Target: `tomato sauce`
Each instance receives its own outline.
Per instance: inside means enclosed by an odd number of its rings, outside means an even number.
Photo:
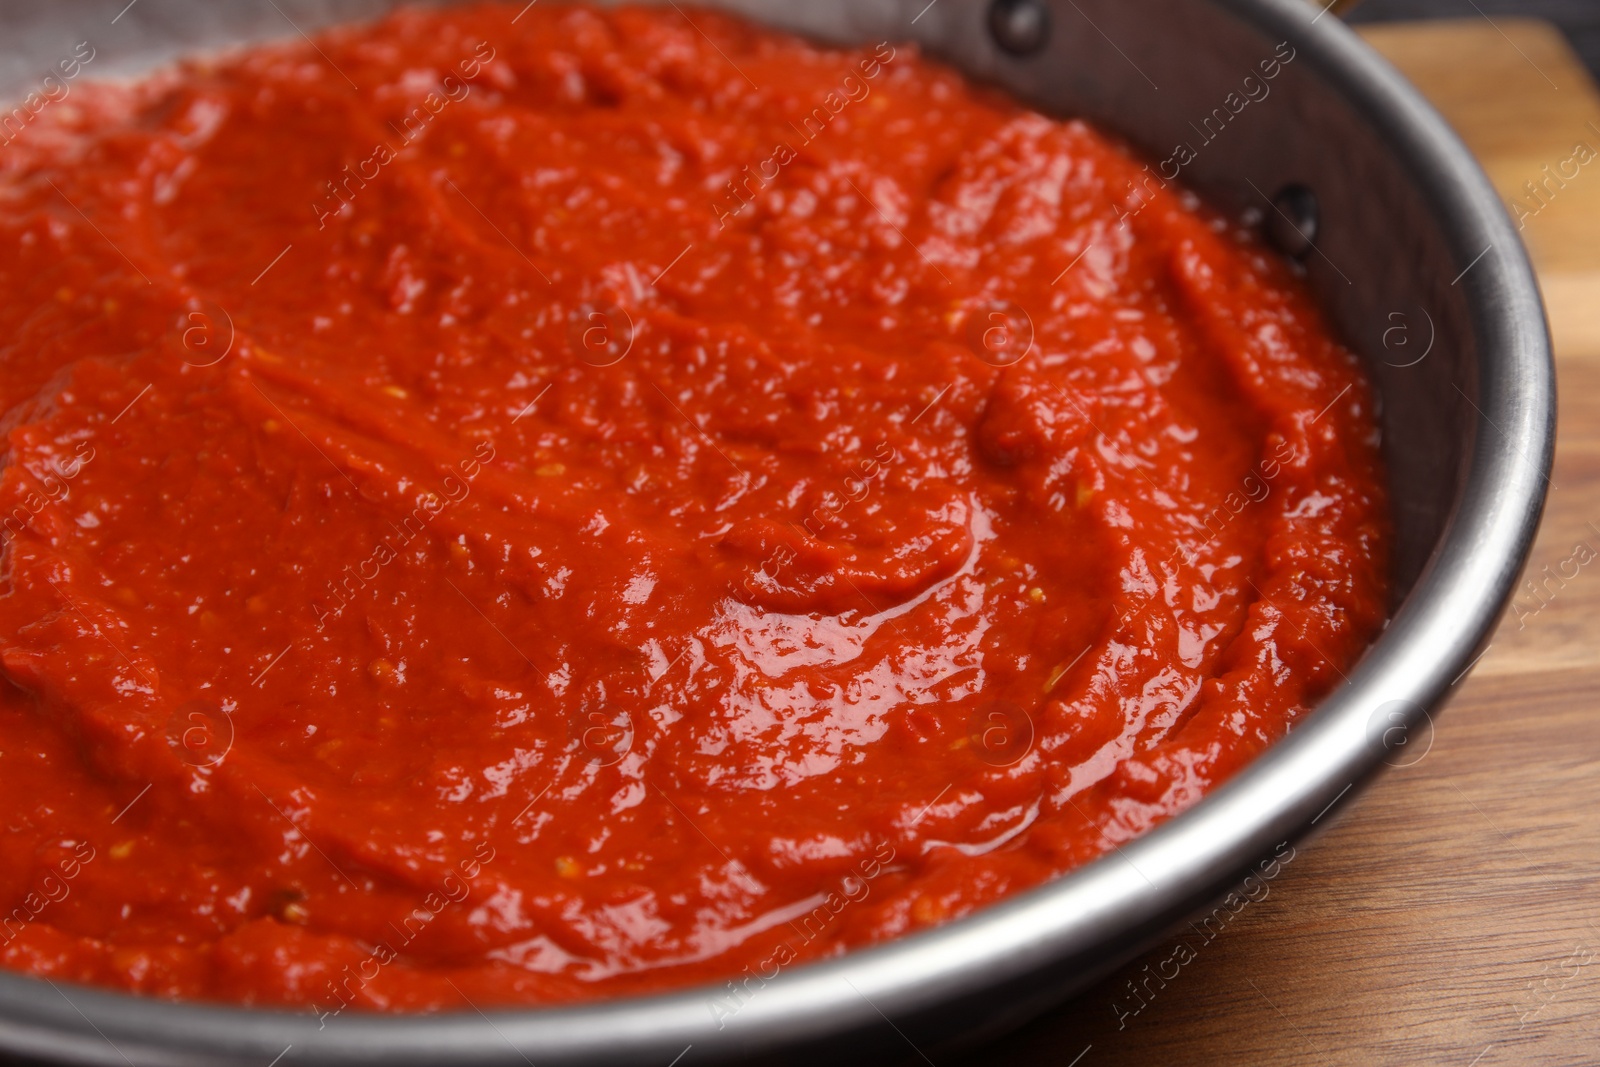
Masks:
[[[1189,805],[1288,731],[1360,654],[1384,618],[1388,532],[1372,390],[1289,266],[1105,133],[1035,113],[895,43],[831,51],[706,10],[496,4],[422,12],[185,65],[134,85],[77,84],[0,151],[0,409],[4,415],[0,621],[0,963],[13,970],[157,995],[344,1012],[562,1002],[726,981],[745,991],[782,968],[942,923],[1091,860]]]

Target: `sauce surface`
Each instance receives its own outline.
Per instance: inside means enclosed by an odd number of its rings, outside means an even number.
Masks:
[[[133,86],[76,85],[0,151],[0,404],[4,417],[0,623],[0,965],[144,993],[316,1010],[426,1010],[609,997],[730,979],[745,989],[787,966],[941,923],[1090,860],[1181,810],[1287,732],[1358,656],[1383,621],[1388,531],[1371,389],[1287,266],[1115,141],[1080,122],[1046,119],[898,45],[829,51],[713,12],[514,4],[421,12],[186,66]]]

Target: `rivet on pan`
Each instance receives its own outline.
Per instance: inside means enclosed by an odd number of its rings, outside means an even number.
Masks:
[[[1284,187],[1272,198],[1273,210],[1267,213],[1264,220],[1265,235],[1269,242],[1285,255],[1297,260],[1303,260],[1311,251],[1318,235],[1320,212],[1316,195],[1304,185],[1292,184]]]
[[[1029,56],[1042,49],[1050,37],[1050,20],[1048,10],[1040,0],[994,0],[989,12],[989,24],[992,35],[1001,49],[1015,56]]]

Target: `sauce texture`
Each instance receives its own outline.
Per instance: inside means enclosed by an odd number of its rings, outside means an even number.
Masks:
[[[0,614],[0,966],[155,995],[343,1012],[563,1002],[731,980],[744,991],[785,967],[944,922],[1091,860],[1183,809],[1287,732],[1359,656],[1384,619],[1388,528],[1371,388],[1288,266],[1105,133],[1037,114],[897,44],[831,51],[709,11],[512,4],[423,11],[184,66],[135,85],[78,84],[0,150],[0,412],[4,413]]]

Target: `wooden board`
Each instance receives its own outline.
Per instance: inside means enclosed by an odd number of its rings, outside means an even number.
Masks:
[[[1553,572],[1540,600],[1526,594],[1435,729],[1432,746],[1420,762],[1382,777],[1321,839],[1300,848],[1264,898],[1241,911],[1213,940],[1190,937],[1198,951],[1169,982],[1147,977],[1174,957],[1170,942],[1024,1032],[969,1057],[967,1063],[1102,1067],[1120,1065],[1441,1064],[1480,1067],[1520,1064],[1600,1064],[1600,558],[1564,579],[1560,572],[1580,540],[1600,551],[1600,163],[1596,161],[1528,218],[1524,235],[1538,265],[1557,344],[1563,406],[1554,491],[1530,570]],[[1382,26],[1363,30],[1453,121],[1508,201],[1534,207],[1522,186],[1568,158],[1577,140],[1599,147],[1600,97],[1556,31],[1537,21],[1477,18],[1454,23]],[[1127,992],[1129,981],[1143,984],[1144,1007]]]
[[[1197,958],[1176,967],[1173,944],[1165,945],[1033,1027],[969,1059],[972,1064],[1021,1063],[1084,1067],[1145,1064],[1447,1064],[1476,1067],[1522,1064],[1600,1064],[1600,159],[1535,201],[1524,186],[1570,158],[1578,141],[1600,151],[1600,95],[1557,31],[1542,22],[1482,17],[1453,22],[1370,27],[1362,32],[1433,100],[1480,158],[1504,198],[1527,209],[1524,236],[1539,271],[1556,340],[1562,411],[1553,494],[1528,574],[1540,581],[1539,597],[1525,591],[1452,705],[1437,719],[1431,750],[1413,766],[1388,773],[1269,885],[1270,895],[1240,912],[1212,942],[1193,935]],[[1129,993],[1128,982],[1138,983],[1145,1007]]]

